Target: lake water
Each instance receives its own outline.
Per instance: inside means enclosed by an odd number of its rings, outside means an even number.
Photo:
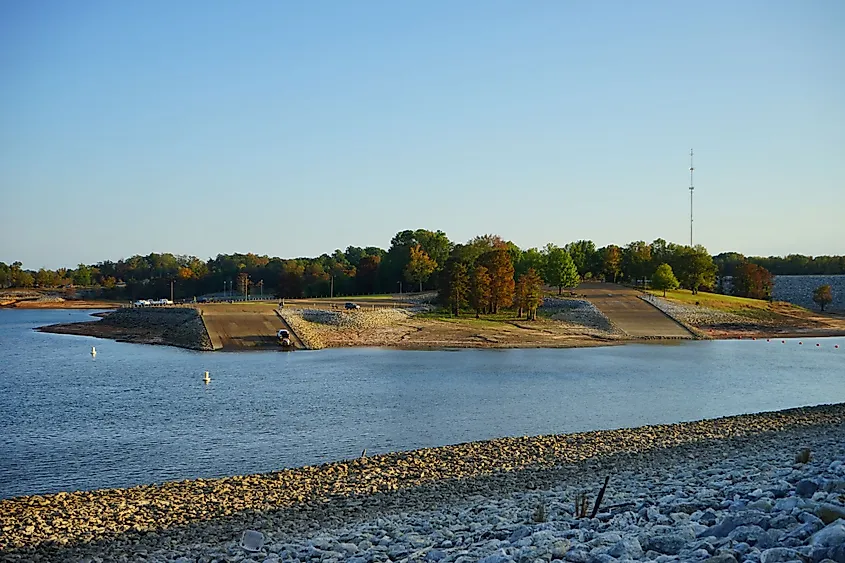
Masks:
[[[202,353],[167,347],[128,344],[83,337],[37,333],[31,328],[45,324],[89,320],[89,312],[0,310],[0,498],[24,494],[125,486],[169,480],[254,473],[359,456],[364,447],[371,454],[507,436],[571,432],[673,422],[783,408],[845,401],[845,338],[774,341],[707,341],[665,345],[633,345],[585,349],[402,351],[383,349],[342,349],[294,352]],[[207,369],[213,379],[207,386],[201,379]],[[89,355],[94,344],[99,354]]]

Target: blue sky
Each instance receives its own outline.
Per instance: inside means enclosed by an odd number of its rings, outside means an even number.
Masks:
[[[600,245],[658,238],[685,243],[689,236],[688,149],[695,148],[695,239],[714,253],[731,249],[750,254],[845,254],[845,3],[838,1],[646,2],[342,1],[8,2],[0,3],[0,261],[22,260],[27,268],[68,266],[156,251],[211,256],[221,252],[251,252],[289,257],[318,254],[351,245],[386,247],[392,235],[405,228],[441,229],[458,242],[483,233],[496,233],[524,247],[588,238]]]

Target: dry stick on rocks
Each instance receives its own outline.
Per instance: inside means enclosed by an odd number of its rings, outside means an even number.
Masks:
[[[582,492],[577,494],[575,500],[575,517],[580,519],[586,517],[588,502],[586,494]]]
[[[600,490],[591,514],[590,519],[595,518],[598,512],[609,482],[609,474],[605,479],[604,484]]]

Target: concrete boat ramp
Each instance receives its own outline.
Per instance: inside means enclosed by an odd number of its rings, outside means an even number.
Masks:
[[[688,329],[652,305],[639,298],[640,293],[634,289],[610,283],[585,283],[578,287],[577,292],[591,302],[619,328],[633,338],[648,338],[689,339],[695,337]]]
[[[287,329],[291,334],[295,348],[300,349],[306,348],[288,325],[276,312],[276,304],[262,302],[249,302],[241,304],[221,304],[201,305],[197,307],[201,314],[214,350],[280,349],[276,335],[279,329]]]

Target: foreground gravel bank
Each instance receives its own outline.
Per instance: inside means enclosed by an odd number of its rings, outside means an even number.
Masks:
[[[504,562],[564,559],[571,561],[668,560],[771,561],[841,559],[845,531],[836,524],[845,491],[844,441],[845,405],[841,404],[688,423],[568,435],[505,439],[375,457],[261,475],[46,496],[21,497],[0,502],[0,557],[4,560],[81,560],[88,556],[109,560],[190,561],[241,561],[248,556],[235,543],[245,528],[260,529],[268,538],[266,549],[252,560],[380,561],[423,560]],[[576,495],[584,491],[593,499],[606,474],[611,480],[601,510],[596,519],[574,518]],[[813,450],[812,462],[794,466],[794,455],[802,446]]]

